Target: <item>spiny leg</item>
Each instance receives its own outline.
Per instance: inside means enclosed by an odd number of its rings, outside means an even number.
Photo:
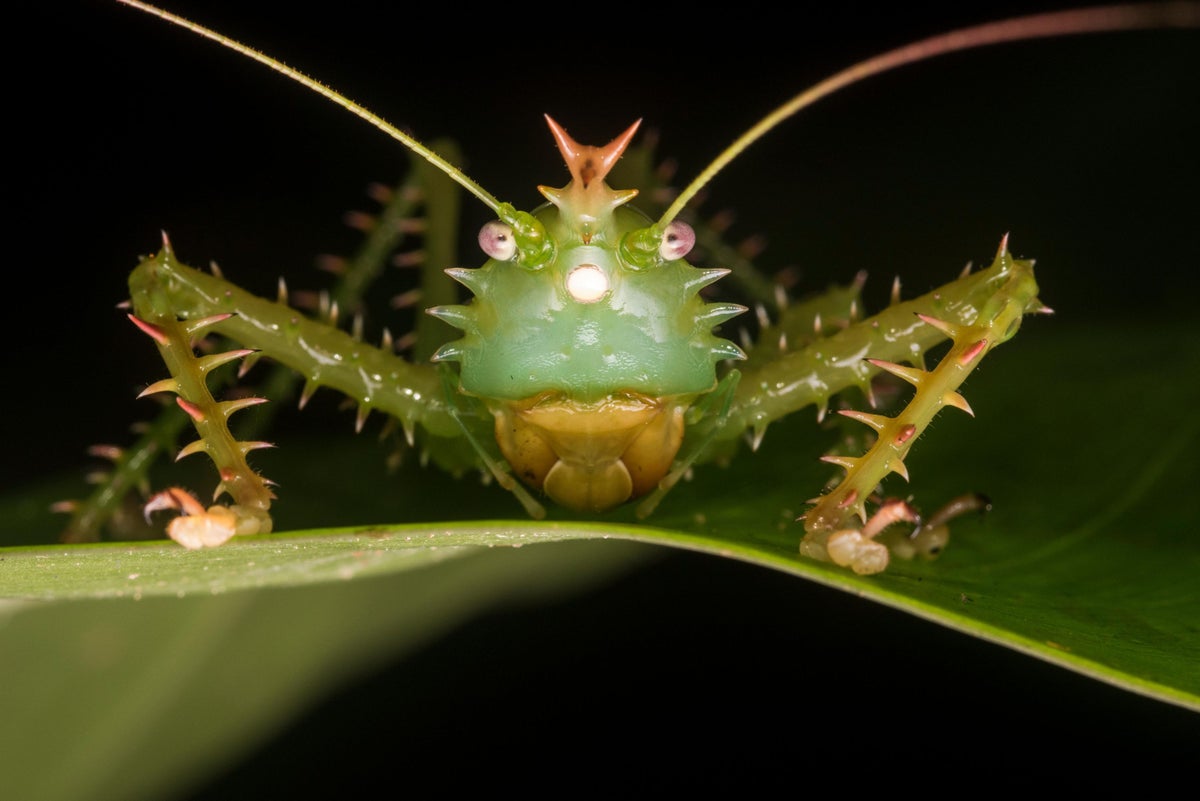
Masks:
[[[756,444],[771,421],[812,403],[822,417],[833,394],[857,386],[871,399],[870,381],[882,370],[914,384],[917,393],[900,413],[890,418],[878,413],[846,410],[841,413],[874,429],[876,443],[862,456],[829,455],[824,459],[847,469],[846,477],[828,493],[808,501],[815,506],[803,517],[806,531],[803,551],[812,557],[828,558],[826,543],[832,533],[848,530],[873,532],[865,504],[883,478],[893,472],[907,478],[904,457],[936,413],[949,405],[969,412],[970,408],[956,389],[992,348],[1015,335],[1024,314],[1049,311],[1038,300],[1031,262],[1013,259],[1004,240],[992,265],[911,301],[901,302],[896,295],[888,309],[866,320],[851,322],[832,335],[819,337],[803,348],[774,355],[761,351],[745,365],[726,431],[751,430]],[[948,338],[952,341],[950,350],[933,370],[923,370],[926,351]],[[882,569],[887,561],[874,556],[859,563],[866,573]]]
[[[373,186],[370,195],[381,204],[377,213],[354,212],[347,214],[347,223],[365,233],[362,243],[350,257],[323,256],[319,261],[323,270],[336,276],[333,287],[311,306],[333,326],[340,308],[353,315],[356,327],[361,323],[361,309],[368,291],[391,264],[401,267],[420,262],[416,255],[423,254],[420,295],[438,295],[437,285],[451,286],[452,282],[436,265],[452,251],[457,232],[458,187],[434,170],[441,184],[428,181],[428,173],[417,168],[427,162],[412,155],[412,169],[395,187]],[[103,529],[112,528],[117,538],[130,535],[139,525],[124,513],[131,493],[138,492],[143,499],[149,496],[149,472],[163,452],[174,452],[177,438],[191,420],[172,402],[151,421],[137,426],[139,437],[127,446],[96,446],[89,451],[110,460],[112,467],[95,475],[94,488],[86,498],[55,503],[53,510],[71,515],[61,538],[67,543],[99,540]],[[299,375],[286,367],[274,364],[269,374],[258,382],[256,392],[275,401],[296,396]],[[241,420],[241,436],[258,437],[271,420],[273,405],[266,407],[251,421]],[[400,252],[419,234],[425,245],[418,254]],[[242,379],[260,354],[246,356],[236,375]],[[435,141],[434,148],[447,155],[453,153],[453,144]],[[209,386],[218,389],[215,383],[233,377],[229,372],[209,377]],[[287,302],[288,292],[280,279],[280,302]],[[385,327],[383,334],[385,349],[391,349],[391,336]],[[436,337],[426,338],[436,348]],[[395,342],[398,349],[408,337]]]
[[[439,397],[440,382],[432,366],[410,364],[386,348],[375,348],[342,331],[306,317],[280,302],[256,298],[219,278],[190,269],[176,261],[168,246],[156,256],[142,262],[129,280],[137,324],[156,341],[173,375],[150,386],[144,394],[171,390],[178,395],[178,404],[192,419],[201,438],[181,451],[181,456],[204,451],[214,458],[221,480],[217,493],[230,492],[238,509],[248,509],[260,523],[257,531],[269,530],[270,495],[265,482],[245,464],[244,453],[264,443],[239,443],[229,432],[226,421],[232,413],[260,399],[216,402],[207,386],[206,375],[212,368],[260,350],[304,376],[307,393],[322,385],[338,389],[359,403],[359,424],[370,409],[379,409],[398,419],[410,437],[418,423],[432,434],[446,436],[457,432],[457,424]],[[191,356],[192,337],[202,330],[218,332],[250,347],[199,358]],[[178,492],[156,498],[154,508],[176,508],[195,518],[195,508]],[[239,517],[231,524],[226,518],[216,529],[223,534],[244,533],[250,529]],[[197,540],[182,536],[178,539],[208,544],[218,536]]]

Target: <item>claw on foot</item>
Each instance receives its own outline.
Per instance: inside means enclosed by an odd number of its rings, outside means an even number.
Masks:
[[[826,542],[825,547],[829,559],[840,566],[849,567],[861,575],[870,575],[884,571],[889,563],[889,553],[887,547],[867,537],[861,530],[846,529],[832,533]]]
[[[148,521],[153,512],[163,510],[175,510],[181,514],[168,524],[167,533],[171,539],[190,550],[222,545],[234,536],[267,533],[272,529],[269,515],[263,510],[238,505],[228,506],[214,505],[206,508],[187,490],[177,487],[172,487],[158,493],[149,499],[144,508],[145,515]]]
[[[874,513],[860,529],[843,529],[829,534],[824,546],[829,559],[840,566],[849,567],[860,575],[871,575],[884,571],[891,560],[888,547],[875,539],[878,534],[893,523],[904,521],[920,525],[920,519],[914,508],[905,501],[890,498]]]
[[[904,559],[921,558],[927,560],[935,559],[946,546],[950,537],[949,522],[955,518],[972,511],[985,513],[991,509],[991,500],[981,493],[967,493],[950,501],[927,519],[921,522],[907,535],[900,534],[893,536],[889,534],[885,539],[885,543],[894,556]]]
[[[980,493],[969,493],[952,500],[924,522],[907,500],[886,499],[876,512],[859,528],[849,528],[828,532],[815,531],[806,536],[801,545],[801,554],[849,568],[860,575],[873,575],[886,569],[892,557],[911,559],[918,557],[929,560],[937,557],[947,544],[950,536],[948,523],[954,518],[971,511],[987,512],[991,507],[989,499]],[[888,530],[896,522],[912,523],[913,527],[909,532]]]

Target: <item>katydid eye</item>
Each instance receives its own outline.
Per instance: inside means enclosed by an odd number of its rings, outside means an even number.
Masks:
[[[681,221],[672,221],[665,228],[659,252],[663,259],[669,261],[685,257],[694,247],[696,239],[695,233],[691,226]]]
[[[479,245],[485,254],[491,258],[502,261],[507,261],[512,259],[516,253],[517,248],[512,228],[508,225],[499,221],[493,221],[484,225],[480,231],[478,238]]]

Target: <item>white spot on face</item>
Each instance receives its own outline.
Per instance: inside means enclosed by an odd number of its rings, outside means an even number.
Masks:
[[[566,280],[566,289],[574,300],[581,303],[592,303],[601,299],[609,291],[609,283],[606,275],[599,267],[593,264],[580,264],[568,276]]]

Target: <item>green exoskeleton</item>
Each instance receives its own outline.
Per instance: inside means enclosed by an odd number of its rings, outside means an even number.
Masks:
[[[444,298],[452,281],[470,290],[466,301],[436,302],[426,312],[453,329],[421,341],[426,359],[404,359],[389,338],[380,347],[289,307],[285,290],[275,299],[256,298],[216,275],[193,270],[179,262],[168,243],[137,267],[130,279],[132,321],[156,342],[171,375],[148,386],[143,394],[172,393],[200,435],[179,454],[207,453],[219,472],[217,495],[233,502],[205,507],[188,491],[174,487],[154,494],[144,509],[181,511],[168,526],[169,535],[189,548],[219,545],[235,535],[270,532],[273,489],[247,462],[247,453],[268,443],[235,439],[227,424],[233,413],[265,400],[256,396],[222,400],[209,375],[224,364],[267,356],[301,375],[306,399],[319,385],[339,390],[358,404],[360,424],[370,410],[395,418],[411,444],[447,469],[479,468],[510,490],[532,517],[543,517],[546,501],[568,510],[597,514],[631,502],[645,517],[694,466],[728,455],[744,437],[756,448],[769,424],[811,404],[822,418],[828,408],[864,426],[870,441],[862,452],[821,457],[846,471],[838,482],[808,501],[801,551],[865,573],[882,571],[893,553],[911,552],[921,536],[943,542],[944,526],[924,526],[909,503],[880,497],[880,483],[892,473],[908,478],[905,457],[939,411],[948,406],[971,413],[959,386],[990,350],[1014,336],[1026,314],[1050,311],[1039,299],[1031,261],[1013,258],[1002,238],[993,264],[919,297],[903,301],[897,287],[889,306],[874,316],[861,315],[861,280],[817,296],[792,300],[777,292],[775,320],[761,319],[757,339],[734,343],[724,326],[748,308],[709,298],[710,286],[731,273],[726,265],[696,266],[688,261],[700,233],[679,216],[699,191],[738,154],[795,112],[850,83],[897,66],[967,47],[1054,34],[1169,24],[1152,10],[1124,9],[1044,15],[936,37],[861,63],[794,97],[741,137],[663,209],[639,210],[639,190],[609,184],[610,174],[639,132],[635,122],[603,147],[581,145],[556,121],[546,118],[571,180],[560,188],[538,186],[547,203],[528,212],[498,201],[446,159],[359,106],[281,64],[199,26],[133,0],[121,0],[231,47],[324,94],[392,136],[491,208],[497,216],[478,233],[486,261],[477,269],[437,264],[424,276],[426,297]],[[915,392],[899,409],[876,411],[874,385],[883,377],[910,384]],[[899,521],[911,524],[911,534],[890,550],[879,534]],[[233,343],[228,350],[197,354],[193,343],[211,334]],[[832,401],[851,389],[871,408],[835,408]],[[937,363],[927,364],[926,353],[940,345]],[[753,284],[752,272],[730,276]]]

